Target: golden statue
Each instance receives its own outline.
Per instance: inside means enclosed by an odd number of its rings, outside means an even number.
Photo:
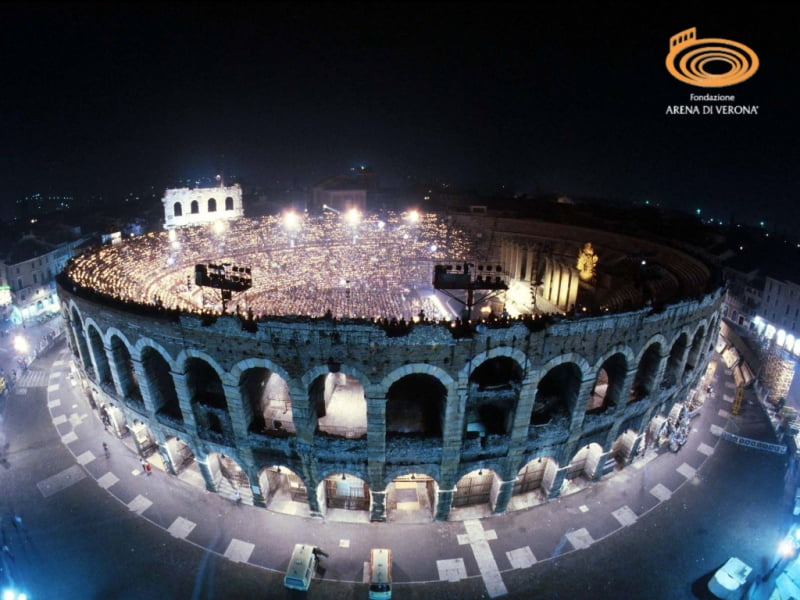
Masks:
[[[592,279],[595,275],[595,271],[596,265],[599,259],[595,253],[591,243],[587,242],[579,252],[576,268],[578,269],[581,280],[588,281]]]

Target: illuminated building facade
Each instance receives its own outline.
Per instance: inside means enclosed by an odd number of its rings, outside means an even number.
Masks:
[[[162,200],[165,217],[165,229],[183,226],[214,222],[221,220],[230,220],[242,217],[244,213],[241,187],[237,184],[230,186],[223,186],[220,180],[220,186],[208,188],[187,188],[167,189]]]

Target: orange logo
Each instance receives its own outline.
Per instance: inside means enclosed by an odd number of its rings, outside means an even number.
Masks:
[[[691,28],[670,37],[670,51],[666,58],[666,67],[670,74],[678,80],[698,87],[723,87],[738,84],[748,79],[755,74],[759,66],[758,56],[747,46],[735,41],[718,38],[696,39],[696,28]],[[712,63],[725,65],[728,69],[720,73],[710,72],[706,69]]]

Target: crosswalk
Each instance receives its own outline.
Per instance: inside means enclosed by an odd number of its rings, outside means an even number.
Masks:
[[[16,383],[15,387],[45,387],[48,383],[48,373],[45,371],[33,369],[27,369],[19,378]]]

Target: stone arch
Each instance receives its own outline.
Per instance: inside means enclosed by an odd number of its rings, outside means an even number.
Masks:
[[[487,357],[470,372],[466,406],[465,425],[468,435],[476,433],[482,437],[486,435],[501,435],[509,433],[512,428],[524,376],[523,367],[512,357],[505,353]]]
[[[296,433],[293,416],[293,407],[288,382],[277,373],[264,366],[253,365],[248,368],[236,370],[241,373],[236,383],[239,390],[249,431],[257,433],[280,437],[290,436]]]
[[[179,400],[169,360],[165,357],[163,348],[156,344],[151,345],[144,343],[138,343],[136,349],[136,353],[139,357],[152,404],[158,418],[169,422],[173,421],[179,424],[183,424],[183,415],[180,407]]]
[[[446,371],[436,366],[424,363],[412,363],[395,369],[385,376],[380,383],[380,387],[384,392],[388,391],[392,384],[404,376],[411,374],[425,374],[434,377],[442,383],[446,388],[451,389],[456,383],[452,376]]]
[[[199,214],[199,204],[197,200],[193,200],[190,205],[190,214]]]
[[[257,475],[258,482],[261,493],[267,508],[273,511],[298,516],[310,516],[308,490],[306,481],[301,472],[296,471],[283,464],[274,464],[260,469]]]
[[[207,204],[207,212],[216,212],[217,210],[216,199],[212,197],[208,199]]]
[[[429,474],[425,467],[405,466],[395,467],[384,488],[385,492],[384,504],[388,521],[407,523],[414,522],[430,522],[435,514],[439,490],[439,485],[435,477]]]
[[[362,383],[369,379],[360,379],[358,370],[332,362],[326,365],[320,365],[307,372],[302,379],[303,383],[308,381],[307,388],[312,429],[323,434],[354,439],[364,438],[367,433],[367,417],[366,386]]]
[[[593,481],[596,477],[600,463],[604,456],[604,452],[602,446],[598,443],[595,442],[586,444],[578,449],[567,466],[565,476],[565,484],[562,490],[562,494],[575,492],[585,487],[587,483]]]
[[[455,483],[452,499],[452,509],[457,510],[464,507],[471,506],[486,505],[489,510],[493,508],[502,478],[499,472],[489,467],[480,467],[476,469],[472,469],[460,477]]]
[[[116,372],[121,394],[123,398],[132,400],[138,403],[142,403],[142,396],[136,372],[134,367],[130,350],[130,344],[122,333],[117,328],[111,328],[107,332],[112,365]]]
[[[542,425],[557,420],[565,419],[569,422],[575,413],[581,384],[588,369],[588,364],[582,357],[572,354],[558,357],[546,363],[540,372],[543,374],[538,383],[531,415],[531,425]]]
[[[253,497],[249,478],[246,471],[235,457],[219,452],[210,452],[205,457],[207,468],[217,493],[228,498],[252,505]]]
[[[113,385],[113,381],[107,355],[105,349],[103,337],[94,321],[89,321],[86,325],[86,330],[88,339],[88,343],[91,353],[98,383],[107,388]]]
[[[519,510],[547,502],[548,488],[548,475],[552,478],[558,470],[558,461],[552,457],[540,456],[527,461],[518,471],[512,489],[512,495],[516,497],[509,505],[509,510]]]
[[[367,482],[363,477],[354,475],[346,471],[340,470],[334,473],[329,473],[322,477],[317,487],[317,494],[320,508],[324,507],[326,513],[331,509],[336,509],[354,511],[369,511],[371,503],[371,491]],[[327,514],[335,520],[335,515]]]
[[[648,396],[653,393],[658,382],[656,381],[661,361],[661,356],[666,340],[660,335],[653,337],[644,347],[638,358],[636,373],[634,377],[633,384],[629,401],[632,402],[638,401]]]
[[[663,378],[664,385],[668,387],[678,384],[681,376],[681,370],[688,346],[688,332],[682,329],[676,337],[670,348],[669,355]]]
[[[202,438],[217,442],[222,442],[232,438],[232,430],[223,383],[219,373],[212,364],[203,358],[196,356],[188,356],[184,362],[184,368],[190,401],[197,425],[198,433]]]
[[[185,372],[186,363],[191,359],[199,359],[208,364],[215,372],[220,379],[221,382],[226,382],[226,371],[215,358],[205,352],[200,351],[193,348],[189,348],[182,351],[175,360],[175,364],[180,372]]]
[[[182,215],[182,204],[179,202],[175,202],[173,206],[173,213],[174,217],[181,217]]]
[[[448,395],[448,389],[437,377],[426,373],[412,372],[395,380],[386,393],[385,425],[387,435],[413,435],[427,437],[441,437],[444,429]]]
[[[472,375],[474,370],[488,360],[500,357],[506,357],[515,361],[521,370],[524,378],[530,363],[526,355],[522,352],[512,347],[506,346],[497,346],[486,351],[479,353],[472,358],[459,373],[459,378],[463,380],[468,380]]]
[[[705,323],[701,322],[698,326],[695,331],[687,357],[684,372],[689,372],[696,368],[702,359],[704,353],[702,352],[705,338]]]
[[[232,197],[229,196],[225,198],[225,211],[230,211],[234,210],[234,201]]]
[[[627,374],[629,362],[627,355],[619,350],[612,353],[607,353],[599,367],[596,369],[597,375],[587,404],[586,413],[591,414],[601,414],[625,400],[624,385]]]
[[[90,369],[93,374],[94,368],[91,363],[91,357],[89,350],[83,322],[78,308],[73,302],[70,309],[71,321],[72,327],[77,344],[76,348],[78,352],[78,357],[82,363],[85,371]]]

